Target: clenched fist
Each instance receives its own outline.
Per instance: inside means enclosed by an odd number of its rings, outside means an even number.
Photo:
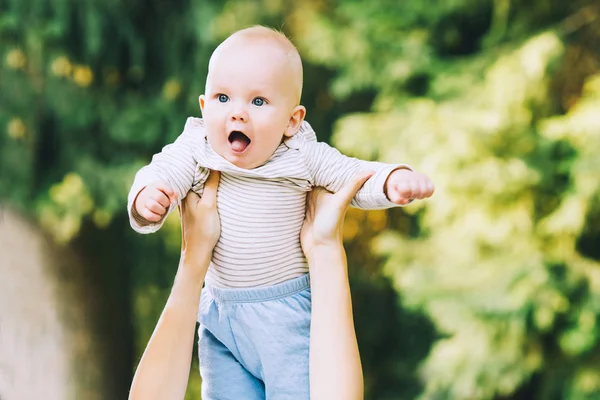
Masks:
[[[432,196],[434,190],[434,186],[431,180],[424,174],[406,169],[396,169],[387,178],[385,186],[385,193],[389,200],[395,204],[404,205],[408,204],[412,199],[424,199]]]
[[[163,181],[157,181],[142,189],[138,195],[134,203],[134,208],[139,215],[150,222],[159,222],[167,212],[171,203],[177,201],[177,196],[174,191],[168,183]]]

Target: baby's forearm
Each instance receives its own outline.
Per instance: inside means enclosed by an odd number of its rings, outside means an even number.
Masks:
[[[374,173],[358,192],[352,201],[352,206],[363,209],[383,209],[397,206],[386,196],[386,182],[393,171],[400,168],[411,169],[407,164],[391,164],[379,162],[362,160],[344,155],[337,150],[324,143],[316,143],[308,146],[305,151],[307,162],[312,175],[314,186],[323,187],[331,192],[336,193],[343,185],[351,180],[358,172],[371,171]]]
[[[201,142],[202,134],[194,124],[193,117],[187,122],[183,132],[176,141],[165,146],[162,151],[154,155],[151,162],[137,172],[128,196],[128,210],[131,227],[139,233],[153,233],[161,227],[163,221],[146,223],[135,218],[132,212],[134,208],[135,199],[145,187],[159,181],[166,182],[174,192],[178,200],[182,200],[193,186],[195,176],[198,171],[198,162],[194,153]],[[170,207],[169,212],[175,208],[175,202]],[[208,171],[204,171],[204,178],[208,177]]]

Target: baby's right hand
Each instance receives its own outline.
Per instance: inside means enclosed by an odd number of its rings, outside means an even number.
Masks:
[[[163,181],[157,181],[147,186],[141,190],[136,199],[134,205],[136,212],[145,219],[150,222],[159,222],[167,212],[171,203],[177,201],[177,195],[168,183]]]

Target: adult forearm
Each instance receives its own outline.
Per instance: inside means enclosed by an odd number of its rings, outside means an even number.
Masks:
[[[146,400],[151,399],[183,399],[185,394],[189,376],[197,314],[206,268],[196,268],[182,258],[171,293],[155,329],[139,364],[134,377],[129,398]]]
[[[311,280],[312,310],[310,349],[310,377],[311,399],[315,400],[326,399],[363,399],[363,378],[359,352],[355,334],[350,291],[347,274],[347,265],[345,253],[341,245],[324,246],[314,250],[309,257]]]

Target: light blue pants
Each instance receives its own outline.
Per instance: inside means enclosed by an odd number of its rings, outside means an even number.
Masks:
[[[230,289],[216,288],[207,284],[202,293],[199,314],[199,356],[202,381],[202,400],[309,400],[309,342],[311,299],[308,274],[273,286],[244,289]]]

